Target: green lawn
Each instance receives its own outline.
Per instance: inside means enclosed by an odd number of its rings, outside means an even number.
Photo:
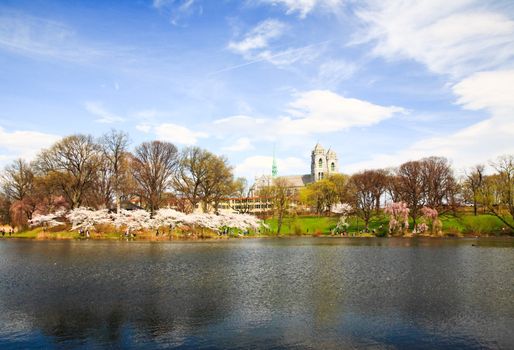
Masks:
[[[448,234],[479,234],[495,235],[506,234],[510,231],[505,229],[506,225],[502,223],[500,219],[492,215],[483,214],[476,216],[467,213],[456,216],[447,214],[440,217],[443,227],[443,233]],[[281,234],[286,235],[297,235],[330,234],[332,229],[336,226],[339,218],[334,216],[333,217],[319,216],[299,216],[291,218],[285,218],[283,224]],[[378,233],[387,231],[389,221],[387,216],[381,215],[377,215],[370,220],[369,229],[374,230]],[[355,217],[348,218],[349,228],[349,232],[358,232],[363,230],[364,226],[363,220]],[[265,220],[266,224],[270,226],[269,234],[277,231],[277,220],[273,218]]]

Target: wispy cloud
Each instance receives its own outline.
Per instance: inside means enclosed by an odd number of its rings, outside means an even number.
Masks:
[[[369,1],[366,7],[358,11],[357,15],[364,22],[364,29],[355,36],[354,43],[370,42],[374,45],[373,53],[392,60],[408,58],[425,64],[433,73],[448,74],[454,77],[461,77],[474,72],[499,68],[514,57],[514,21],[501,12],[488,9],[485,2],[471,0],[449,1],[441,0],[412,1],[391,0],[393,1]]]
[[[105,108],[100,102],[86,102],[85,107],[87,111],[97,117],[96,122],[101,123],[109,124],[121,122],[125,121],[125,118],[122,117],[108,111]]]
[[[259,0],[260,3],[267,4],[275,6],[280,6],[285,8],[287,14],[293,14],[297,13],[300,18],[304,18],[312,11],[317,8],[333,12],[338,12],[343,4],[343,0]]]
[[[170,18],[170,22],[175,26],[180,26],[182,21],[187,18],[196,14],[201,15],[203,12],[203,7],[199,3],[199,1],[191,0],[153,0],[153,7],[161,11],[165,11],[169,14]]]
[[[79,42],[74,31],[68,26],[59,22],[42,18],[31,16],[16,12],[6,11],[0,15],[0,49],[28,56],[45,57],[66,61],[79,62],[84,63],[104,56],[103,52],[95,48]]]
[[[358,15],[366,23],[366,30],[356,42],[373,44],[375,54],[390,59],[411,59],[423,64],[432,72],[448,76],[450,89],[456,97],[456,104],[467,110],[481,110],[487,112],[487,117],[451,133],[440,132],[435,136],[419,140],[399,152],[375,154],[367,160],[351,164],[349,170],[354,171],[364,168],[397,165],[407,160],[426,156],[437,155],[449,157],[458,169],[488,160],[502,154],[514,152],[514,118],[514,104],[511,91],[514,84],[514,71],[511,66],[514,55],[514,21],[505,14],[489,7],[487,3],[469,0],[454,1],[449,3],[442,0],[407,2],[401,1],[369,2],[365,10],[359,11]]]
[[[284,23],[274,19],[269,19],[259,23],[239,40],[230,41],[227,47],[231,51],[240,55],[249,62],[222,69],[210,74],[215,74],[261,62],[267,62],[279,67],[286,67],[297,62],[308,63],[312,61],[320,55],[323,50],[319,49],[328,42],[327,40],[312,44],[299,47],[287,47],[288,45],[281,44],[279,39],[283,37],[290,27]]]
[[[231,41],[228,45],[229,49],[244,56],[253,56],[252,53],[258,50],[267,48],[272,40],[282,36],[287,28],[286,24],[280,21],[272,19],[268,19],[260,23],[246,34],[245,34],[243,39],[239,41]]]

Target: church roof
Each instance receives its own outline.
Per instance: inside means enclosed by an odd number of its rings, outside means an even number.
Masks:
[[[331,149],[330,148],[327,152],[327,155],[332,155],[336,156],[337,155],[335,151]]]
[[[313,182],[312,178],[313,177],[309,174],[305,175],[299,175],[281,176],[280,178],[284,179],[289,183],[291,187],[303,187],[312,182]]]

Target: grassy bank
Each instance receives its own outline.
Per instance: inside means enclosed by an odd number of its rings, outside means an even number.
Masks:
[[[441,216],[443,236],[489,236],[514,235],[496,216],[484,214],[476,216],[466,213],[459,215],[445,215]],[[335,216],[331,217],[321,216],[299,216],[285,218],[282,226],[281,235],[286,236],[325,236],[330,235],[333,229],[337,224],[339,218]],[[160,232],[159,236],[153,231],[135,231],[135,237],[130,237],[130,239],[149,241],[155,241],[203,239],[221,239],[229,237],[241,237],[240,233],[234,232],[226,236],[220,236],[213,231],[203,230],[192,231],[188,230],[176,230],[172,232]],[[86,239],[77,232],[68,230],[69,228],[62,227],[45,231],[41,228],[18,232],[12,235],[6,234],[0,238],[7,239],[11,238],[45,240],[65,240]],[[111,228],[100,228],[100,232],[92,230],[89,239],[114,240],[128,239],[122,232],[116,232]],[[383,215],[377,215],[372,218],[369,225],[370,231],[374,230],[377,235],[386,234],[388,226],[388,218]],[[348,220],[349,225],[348,232],[353,236],[360,236],[369,237],[373,235],[369,233],[362,233],[364,226],[363,220],[351,216]],[[250,232],[247,237],[261,237],[276,236],[277,226],[277,220],[272,218],[264,221],[270,228],[259,232]]]
[[[490,236],[496,236],[510,234],[512,233],[501,220],[492,215],[484,214],[476,216],[467,213],[455,216],[453,215],[444,215],[440,217],[443,226],[442,230],[444,235],[449,236],[463,236],[467,235]],[[309,216],[301,216],[285,219],[282,226],[281,234],[286,235],[329,235],[338,222],[339,217]],[[370,220],[369,229],[378,233],[387,231],[389,221],[387,216],[381,215],[376,215]],[[355,217],[350,217],[348,220],[350,233],[357,233],[363,230],[364,226],[364,221]],[[269,235],[277,230],[277,219],[269,219],[264,221],[270,226]],[[412,229],[412,220],[410,223]]]

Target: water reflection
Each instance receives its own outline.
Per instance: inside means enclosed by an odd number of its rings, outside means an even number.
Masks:
[[[0,348],[72,347],[76,346],[97,347],[265,348],[274,347],[315,348],[367,347],[466,348],[510,348],[514,342],[509,326],[514,322],[513,241],[483,241],[478,248],[465,240],[415,240],[287,239],[191,243],[84,242],[44,242],[0,241]]]

